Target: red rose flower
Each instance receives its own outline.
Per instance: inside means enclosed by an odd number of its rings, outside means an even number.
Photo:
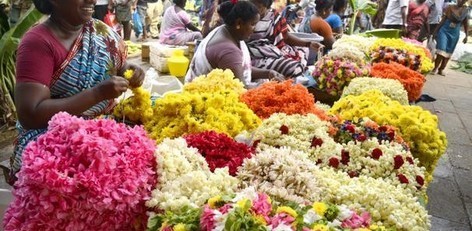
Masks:
[[[356,171],[349,171],[348,174],[351,178],[358,177],[359,175],[360,174]]]
[[[282,125],[280,128],[281,134],[284,134],[282,135],[287,134],[289,133],[289,129],[286,125]]]
[[[362,142],[366,140],[367,139],[365,135],[363,134],[359,134],[357,138],[358,141]]]
[[[375,148],[372,152],[372,158],[378,160],[383,154],[382,150],[378,148]]]
[[[331,157],[329,160],[329,166],[333,167],[334,168],[338,168],[339,164],[340,163],[338,158],[336,157]]]
[[[348,164],[350,161],[350,156],[348,151],[342,150],[341,153],[341,163],[345,165],[349,165]]]
[[[421,176],[417,175],[416,177],[416,181],[420,186],[420,187],[424,186],[424,178]]]
[[[413,165],[414,163],[413,158],[411,157],[406,157],[406,159],[409,163]]]
[[[397,176],[400,182],[406,184],[410,183],[409,182],[406,176],[402,174],[398,174]]]
[[[322,145],[323,144],[323,140],[320,138],[313,137],[311,144],[311,147],[317,147]]]
[[[354,125],[350,124],[346,126],[346,130],[350,132],[351,133],[355,133],[355,129]]]
[[[321,158],[320,160],[319,158],[316,163],[316,165],[320,165],[322,162]]]
[[[394,158],[394,169],[399,169],[404,163],[403,157],[400,155],[396,155]]]

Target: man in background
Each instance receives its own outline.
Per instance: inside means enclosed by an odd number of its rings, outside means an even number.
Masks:
[[[407,16],[409,1],[407,0],[389,0],[385,14],[385,17],[383,23],[382,23],[384,28],[401,30],[404,34],[406,33],[407,21]]]

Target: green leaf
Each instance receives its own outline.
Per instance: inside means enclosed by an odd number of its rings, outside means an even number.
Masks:
[[[367,14],[371,16],[375,15],[377,11],[378,6],[377,3],[375,3],[369,0],[361,0],[359,1],[358,10],[361,11],[363,13]]]

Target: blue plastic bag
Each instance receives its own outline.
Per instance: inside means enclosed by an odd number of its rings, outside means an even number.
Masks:
[[[143,33],[143,27],[142,22],[137,10],[133,12],[132,17],[133,23],[133,27],[136,37],[138,38],[141,33]]]

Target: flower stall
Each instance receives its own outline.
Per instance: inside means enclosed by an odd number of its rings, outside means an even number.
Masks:
[[[426,206],[428,202],[426,192],[435,167],[447,144],[446,134],[439,129],[437,117],[421,107],[408,104],[420,96],[425,78],[422,74],[431,68],[431,60],[420,45],[399,39],[379,39],[356,36],[344,36],[333,45],[334,49],[316,63],[312,74],[319,90],[337,99],[332,106],[321,104],[317,95],[313,96],[307,88],[290,80],[279,82],[269,81],[249,91],[229,70],[215,70],[184,85],[182,93],[168,93],[151,101],[149,92],[142,88],[131,89],[133,95],[125,99],[121,97],[114,111],[115,120],[108,118],[86,120],[62,112],[53,117],[46,133],[27,146],[21,170],[13,191],[14,198],[6,213],[3,223],[6,230],[154,230],[158,231],[277,230],[351,230],[355,231],[430,230],[431,224]]]

